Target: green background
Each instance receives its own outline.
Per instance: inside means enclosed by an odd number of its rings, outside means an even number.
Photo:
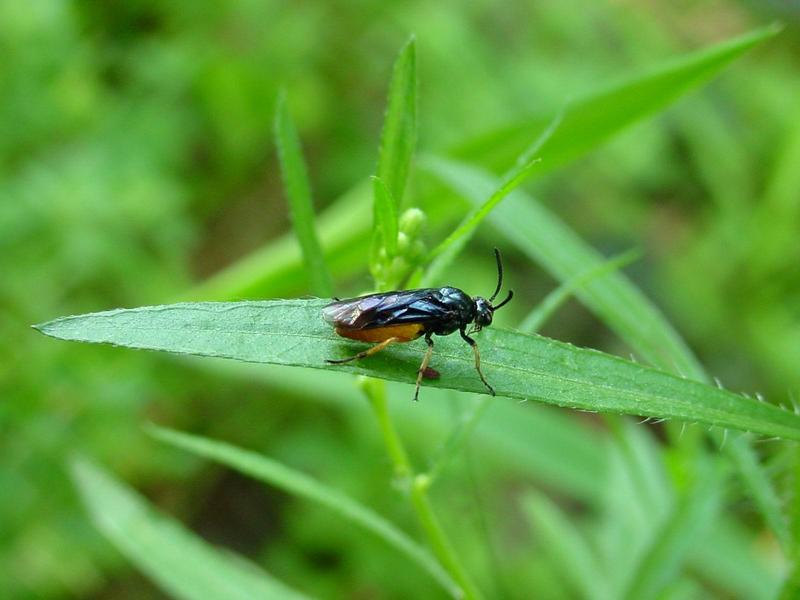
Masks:
[[[292,297],[310,294],[305,278],[280,276],[237,290],[202,286],[204,280],[262,248],[279,248],[290,229],[272,138],[275,99],[283,86],[302,140],[319,213],[374,170],[391,64],[410,33],[416,34],[419,81],[419,148],[436,152],[515,120],[554,113],[565,103],[671,57],[782,18],[786,30],[735,62],[709,85],[588,155],[526,187],[606,256],[638,246],[643,256],[625,271],[660,308],[724,387],[789,405],[800,389],[800,90],[796,4],[733,2],[390,3],[152,2],[96,3],[20,2],[0,1],[0,448],[0,589],[20,598],[133,598],[161,596],[92,527],[64,465],[75,451],[88,454],[208,540],[245,554],[294,587],[322,597],[438,597],[439,591],[385,546],[318,507],[161,445],[143,432],[143,423],[155,422],[229,441],[268,454],[358,498],[413,533],[414,519],[392,482],[381,439],[350,376],[336,376],[317,386],[300,372],[49,341],[28,326],[66,314],[194,299]],[[546,536],[527,520],[518,499],[533,490],[546,494],[580,525],[593,532],[615,517],[568,469],[484,456],[483,446],[469,446],[432,496],[470,569],[490,597],[573,597],[559,582],[558,554],[544,549]],[[471,398],[464,394],[425,394],[409,417],[410,387],[397,386],[390,397],[415,460],[424,464],[445,437],[446,427],[425,424],[455,421]],[[748,500],[733,490],[724,504],[751,562],[763,568],[765,598],[776,588],[787,562]],[[545,335],[628,357],[630,350],[579,304],[571,302],[546,325]],[[509,247],[507,278],[519,296],[498,320],[510,327],[558,283]],[[475,293],[491,292],[497,232],[485,225],[447,281]],[[603,454],[613,434],[597,417],[552,409],[555,429],[586,431],[581,442]],[[436,218],[437,203],[456,202],[423,176],[411,178],[408,200],[428,199],[430,248],[456,224]],[[344,296],[370,289],[366,255],[352,253],[332,264],[336,293]],[[785,501],[791,500],[791,448],[768,442],[756,446]],[[654,459],[680,494],[685,470],[658,425],[639,428],[658,452]],[[747,583],[721,591],[695,564],[675,585],[675,592],[747,597]],[[611,478],[597,487],[612,497],[626,488]],[[591,458],[562,455],[562,461],[590,465]],[[488,444],[502,448],[502,434]]]

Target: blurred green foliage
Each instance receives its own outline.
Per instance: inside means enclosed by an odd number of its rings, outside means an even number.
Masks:
[[[248,555],[286,582],[317,596],[421,597],[435,594],[426,580],[398,576],[397,559],[378,542],[313,506],[156,444],[142,432],[142,422],[153,420],[264,452],[351,494],[412,532],[414,520],[392,487],[378,434],[349,378],[312,379],[291,371],[210,364],[107,348],[66,345],[35,335],[27,325],[65,314],[204,296],[200,282],[253,251],[279,254],[290,226],[271,137],[277,90],[286,87],[307,160],[318,210],[374,171],[388,76],[397,48],[415,32],[419,75],[419,147],[444,149],[511,121],[554,113],[564,102],[668,56],[743,32],[774,17],[769,6],[744,2],[498,3],[451,4],[223,2],[25,3],[0,0],[0,238],[2,277],[0,289],[0,589],[11,597],[145,597],[157,594],[94,532],[67,475],[64,459],[76,450],[92,455],[206,538]],[[708,369],[728,387],[787,402],[800,387],[800,193],[800,131],[797,14],[785,9],[786,32],[739,61],[710,86],[574,164],[531,185],[532,191],[605,255],[638,246],[644,257],[627,270],[639,286],[664,309]],[[565,563],[546,539],[573,540],[542,494],[549,492],[576,527],[589,528],[603,553],[625,541],[613,527],[632,477],[649,475],[648,489],[677,531],[694,515],[715,510],[716,497],[684,497],[674,508],[670,479],[680,488],[681,456],[643,427],[596,427],[595,420],[563,412],[540,431],[543,448],[563,441],[562,465],[537,464],[502,434],[521,423],[516,415],[477,426],[482,451],[467,451],[432,493],[462,554],[493,597],[532,587],[543,597],[570,597],[557,578]],[[725,513],[733,517],[707,535],[709,547],[719,550],[731,595],[770,597],[783,567],[776,545],[748,504],[732,491]],[[463,408],[464,399],[443,393],[411,411],[405,387],[389,390],[413,458],[421,464],[432,455]],[[544,330],[553,337],[626,355],[629,350],[577,304],[570,302]],[[509,276],[519,297],[502,318],[514,324],[556,284],[522,256],[509,256]],[[484,227],[451,282],[468,290],[485,290],[492,277],[490,249],[496,232]],[[331,263],[338,295],[366,290],[368,241]],[[794,459],[782,446],[765,444],[758,448],[785,492]],[[305,277],[248,287],[247,297],[309,294]],[[428,209],[431,246],[454,226],[433,203]],[[455,203],[429,180],[412,178],[405,196],[421,192]],[[723,593],[702,555],[691,563],[711,589]],[[645,468],[637,471],[611,441],[625,439]],[[668,587],[675,598],[698,584],[685,580]],[[591,490],[580,470],[605,474]],[[540,488],[520,506],[515,490]],[[639,528],[648,528],[647,514],[631,516]]]

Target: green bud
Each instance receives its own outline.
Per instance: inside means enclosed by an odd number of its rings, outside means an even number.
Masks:
[[[410,240],[408,235],[402,231],[398,232],[397,245],[397,252],[400,256],[406,254],[409,249],[410,244]]]
[[[424,226],[426,222],[426,215],[420,208],[409,208],[400,216],[399,223],[399,230],[407,235],[411,238],[417,237]]]
[[[420,240],[415,240],[411,246],[410,250],[406,254],[410,262],[414,263],[418,263],[421,258],[427,253],[426,245]]]

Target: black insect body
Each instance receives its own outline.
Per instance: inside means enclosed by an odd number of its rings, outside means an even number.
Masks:
[[[476,369],[481,380],[493,396],[494,390],[484,377],[480,365],[480,355],[477,344],[470,334],[480,331],[484,327],[491,325],[494,311],[508,303],[513,298],[513,292],[509,291],[508,296],[495,307],[492,303],[501,289],[503,280],[502,262],[499,251],[495,249],[498,273],[498,283],[493,295],[488,299],[477,296],[473,298],[461,290],[453,287],[429,288],[373,294],[351,299],[338,300],[324,307],[322,313],[325,320],[334,326],[337,334],[350,339],[376,343],[372,347],[349,358],[326,361],[335,364],[341,364],[373,355],[391,344],[409,342],[423,336],[428,347],[418,371],[414,399],[418,399],[419,389],[422,378],[432,371],[428,366],[433,350],[432,334],[443,336],[458,331],[461,336],[473,349]]]

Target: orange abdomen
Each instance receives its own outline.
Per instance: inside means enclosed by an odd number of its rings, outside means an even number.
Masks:
[[[416,339],[424,333],[424,327],[420,324],[402,324],[376,328],[362,329],[352,329],[337,327],[335,330],[338,335],[351,339],[367,342],[381,342],[393,337],[397,338],[401,342],[408,342]]]

